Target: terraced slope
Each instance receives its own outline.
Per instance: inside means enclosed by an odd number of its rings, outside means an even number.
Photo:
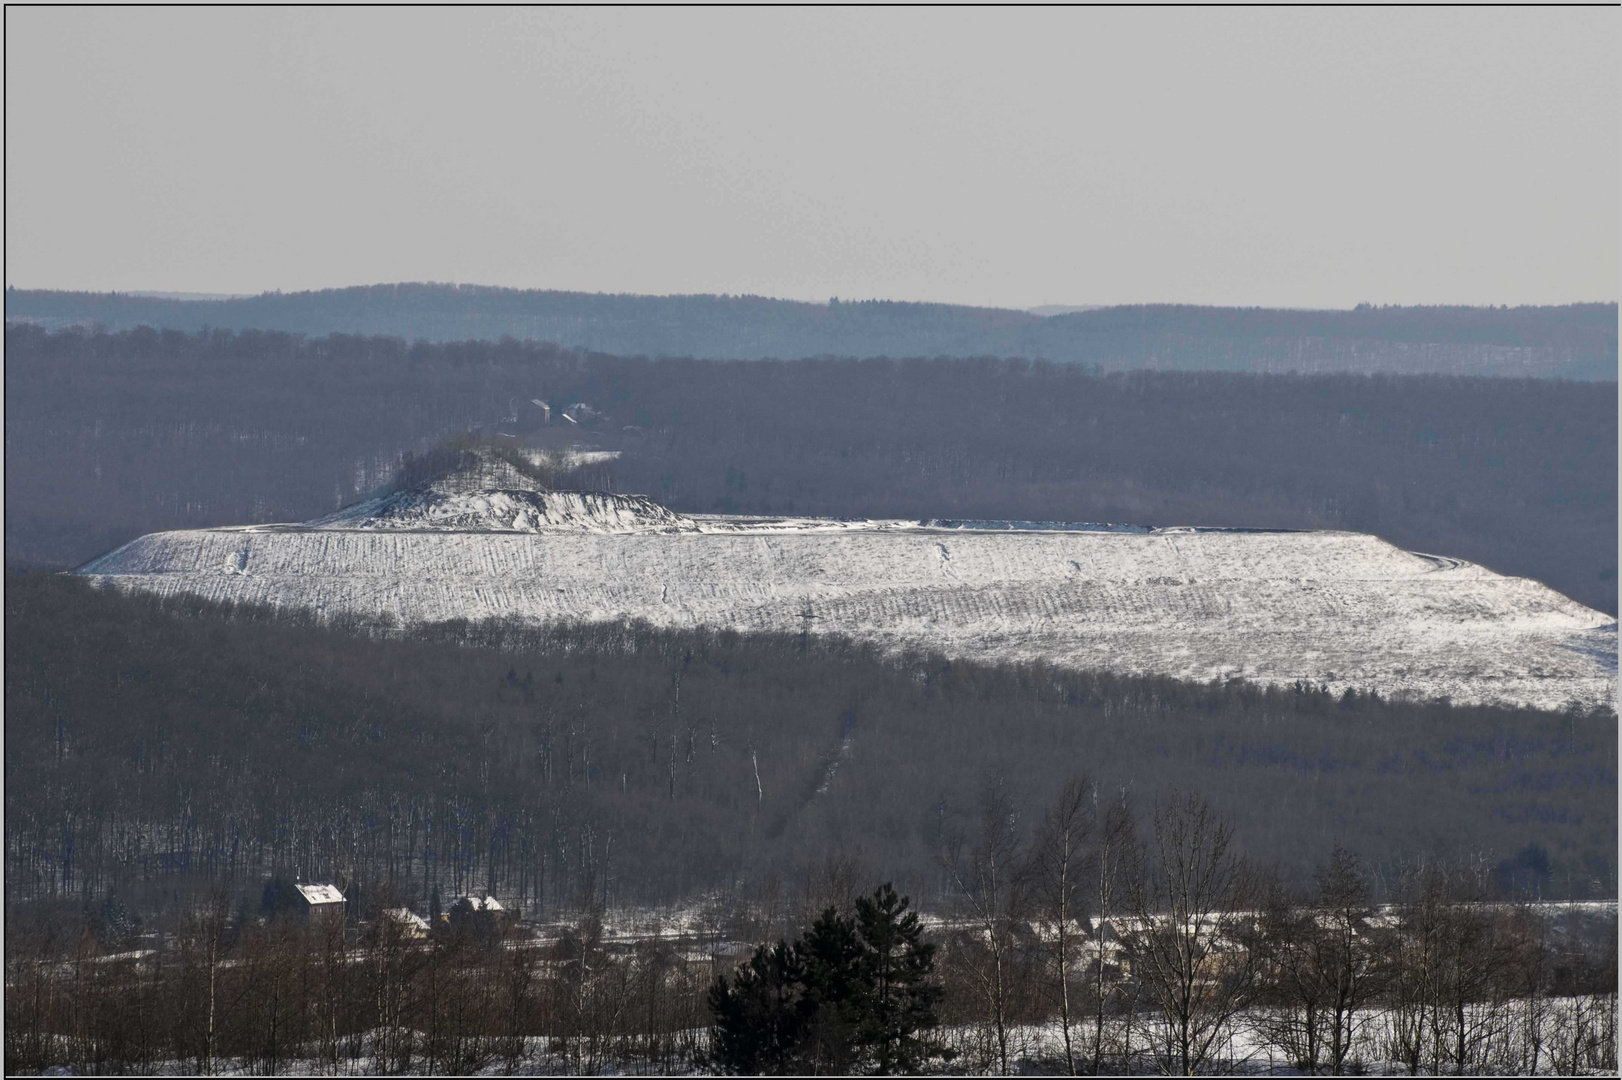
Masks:
[[[1616,623],[1532,580],[1506,577],[1458,560],[1405,552],[1373,536],[1340,532],[1255,532],[991,522],[929,522],[683,517],[640,497],[489,490],[406,503],[365,504],[303,526],[263,526],[148,534],[78,571],[121,587],[396,617],[405,622],[509,615],[534,621],[644,619],[655,624],[845,634],[897,648],[932,648],[953,656],[1026,660],[1191,678],[1322,683],[1331,687],[1555,707],[1570,701],[1611,705],[1615,701]]]

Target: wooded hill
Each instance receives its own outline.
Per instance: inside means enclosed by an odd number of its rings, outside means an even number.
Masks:
[[[1088,521],[1273,528],[1335,528],[1374,533],[1402,547],[1468,559],[1499,572],[1536,578],[1590,606],[1617,612],[1617,387],[1550,380],[1391,376],[1146,372],[1100,375],[1076,366],[997,360],[811,360],[764,364],[744,361],[628,359],[525,342],[408,343],[393,337],[304,338],[279,332],[61,331],[7,326],[7,560],[70,567],[153,530],[310,519],[353,501],[390,479],[402,457],[464,430],[510,434],[536,445],[587,444],[622,454],[560,483],[649,495],[679,512]],[[576,425],[561,414],[579,401],[592,407]],[[552,404],[551,423],[534,400]]]
[[[1412,861],[1467,861],[1502,895],[1550,898],[1616,896],[1617,728],[1614,712],[1553,712],[1399,703],[1301,688],[1272,690],[946,661],[922,654],[896,662],[832,639],[667,632],[619,624],[543,630],[445,623],[413,632],[115,593],[64,575],[7,574],[5,694],[6,901],[97,901],[114,892],[134,907],[161,906],[179,885],[282,873],[363,883],[415,902],[484,888],[525,914],[729,894],[754,900],[846,865],[856,880],[892,880],[927,909],[950,902],[938,855],[953,836],[972,829],[987,785],[1002,785],[1022,835],[1070,776],[1089,772],[1106,801],[1123,793],[1145,808],[1173,788],[1201,792],[1235,824],[1237,845],[1301,884],[1337,840],[1391,881]]]
[[[418,283],[404,283],[214,300],[187,300],[134,295],[8,289],[6,321],[27,321],[52,329],[76,324],[123,331],[140,325],[191,332],[204,328],[277,330],[314,336],[333,334],[386,335],[424,341],[527,339],[623,355],[728,359],[903,356],[1020,357],[1095,366],[1105,371],[1148,369],[1271,372],[1377,372],[1517,376],[1612,380],[1617,377],[1617,308],[1614,302],[1541,307],[1377,307],[1365,304],[1350,310],[1225,308],[1162,304],[1109,307],[1045,317],[1019,310],[891,301],[796,302],[756,296],[637,296]]]

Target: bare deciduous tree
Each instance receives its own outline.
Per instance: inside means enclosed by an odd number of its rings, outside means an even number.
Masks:
[[[1156,806],[1150,864],[1136,883],[1132,900],[1134,920],[1126,935],[1135,975],[1145,988],[1155,1011],[1153,1017],[1154,1051],[1162,1070],[1191,1076],[1220,1054],[1236,1015],[1250,1003],[1255,985],[1256,956],[1245,944],[1244,912],[1253,900],[1252,873],[1232,844],[1232,828],[1199,796],[1174,792]]]
[[[1085,922],[1084,879],[1094,856],[1090,849],[1094,824],[1090,815],[1091,783],[1084,775],[1068,780],[1044,815],[1033,846],[1031,862],[1031,884],[1037,918],[1045,941],[1051,944],[1050,961],[1053,973],[1053,993],[1058,1005],[1067,1072],[1077,1076],[1076,1056],[1072,1033],[1074,1014],[1071,997],[1070,980],[1079,925]]]
[[[1010,1063],[1009,1040],[1016,968],[1016,922],[1026,899],[1017,869],[1022,853],[1019,814],[1003,777],[994,773],[984,783],[977,813],[977,835],[974,845],[965,851],[966,839],[960,835],[946,838],[939,858],[966,909],[967,926],[957,934],[951,958],[966,971],[990,1034],[998,1072],[1007,1075]]]

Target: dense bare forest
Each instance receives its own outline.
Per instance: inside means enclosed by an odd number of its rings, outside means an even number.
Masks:
[[[1616,1068],[1616,922],[1615,907],[1486,903],[1494,888],[1480,865],[1441,859],[1409,867],[1388,883],[1393,901],[1377,905],[1367,867],[1338,843],[1325,852],[1308,885],[1290,887],[1239,848],[1231,825],[1198,795],[1169,791],[1142,814],[1125,792],[1097,801],[1095,783],[1076,773],[1028,823],[1005,782],[982,786],[972,815],[938,843],[935,866],[945,888],[927,925],[887,883],[867,895],[851,859],[831,859],[794,889],[715,900],[696,912],[645,913],[634,926],[589,898],[551,921],[517,920],[474,893],[443,908],[438,890],[413,912],[393,889],[352,879],[341,902],[305,911],[282,879],[241,881],[219,872],[178,882],[165,909],[138,914],[119,897],[7,906],[7,1071],[214,1072],[652,1074],[699,1072],[803,1075],[916,1072],[1101,1074],[1278,1071],[1354,1076],[1372,1068],[1428,1073],[1609,1073]]]
[[[78,325],[120,330],[142,325],[191,332],[204,328],[276,330],[318,336],[333,334],[387,335],[422,341],[527,339],[622,355],[743,359],[837,356],[1016,356],[1096,366],[1103,370],[1168,369],[1194,371],[1424,373],[1614,380],[1617,375],[1616,304],[1582,304],[1553,307],[1374,307],[1327,311],[1151,305],[1098,308],[1045,317],[1024,311],[924,303],[838,300],[817,304],[747,296],[650,296],[597,294],[415,283],[212,300],[8,289],[6,317],[51,328]]]
[[[367,626],[96,590],[71,577],[10,574],[6,591],[6,1055],[8,1071],[433,1073],[500,1072],[1184,1072],[1285,1067],[1337,1075],[1380,1064],[1421,1072],[1615,1070],[1615,905],[1546,902],[1615,892],[1616,716],[1392,704],[1375,699],[956,664],[925,656],[887,661],[837,642],[657,632],[635,627]],[[342,903],[306,913],[291,885],[299,879],[340,884]]]
[[[1616,612],[1617,428],[1614,383],[1408,376],[1280,376],[1170,372],[1100,375],[1072,366],[996,360],[814,360],[779,363],[627,359],[530,343],[409,344],[393,338],[304,338],[272,332],[57,332],[7,325],[7,560],[72,566],[150,530],[313,518],[386,482],[401,458],[458,431],[506,432],[539,445],[590,444],[622,456],[570,483],[649,494],[679,511],[945,518],[1125,521],[1143,524],[1352,529],[1541,580],[1594,608]],[[577,402],[590,408],[566,420],[562,413]]]
[[[671,904],[709,893],[757,897],[800,880],[831,859],[853,860],[933,909],[951,890],[935,861],[943,842],[975,817],[977,792],[1002,777],[1027,814],[1081,767],[1097,778],[1099,792],[1153,801],[1174,787],[1202,791],[1232,820],[1247,851],[1299,885],[1335,840],[1357,851],[1385,882],[1427,857],[1472,861],[1505,897],[1577,899],[1616,895],[1615,715],[1408,704],[1301,688],[1272,690],[957,663],[923,655],[898,663],[835,641],[669,632],[614,625],[539,630],[498,624],[444,624],[408,632],[97,590],[75,579],[37,573],[10,577],[6,593],[7,902],[122,898],[138,908],[162,908],[178,883],[284,875],[352,880],[424,904],[433,892],[491,891],[520,914],[539,916],[586,905]]]

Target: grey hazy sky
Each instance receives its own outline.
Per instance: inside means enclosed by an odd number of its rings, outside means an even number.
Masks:
[[[34,8],[6,12],[6,280],[21,287],[236,292],[427,280],[618,292],[747,292],[806,299],[887,297],[1015,306],[1153,301],[1341,307],[1359,303],[1537,303],[1618,298],[1619,16],[1617,9],[616,10],[117,8]]]

